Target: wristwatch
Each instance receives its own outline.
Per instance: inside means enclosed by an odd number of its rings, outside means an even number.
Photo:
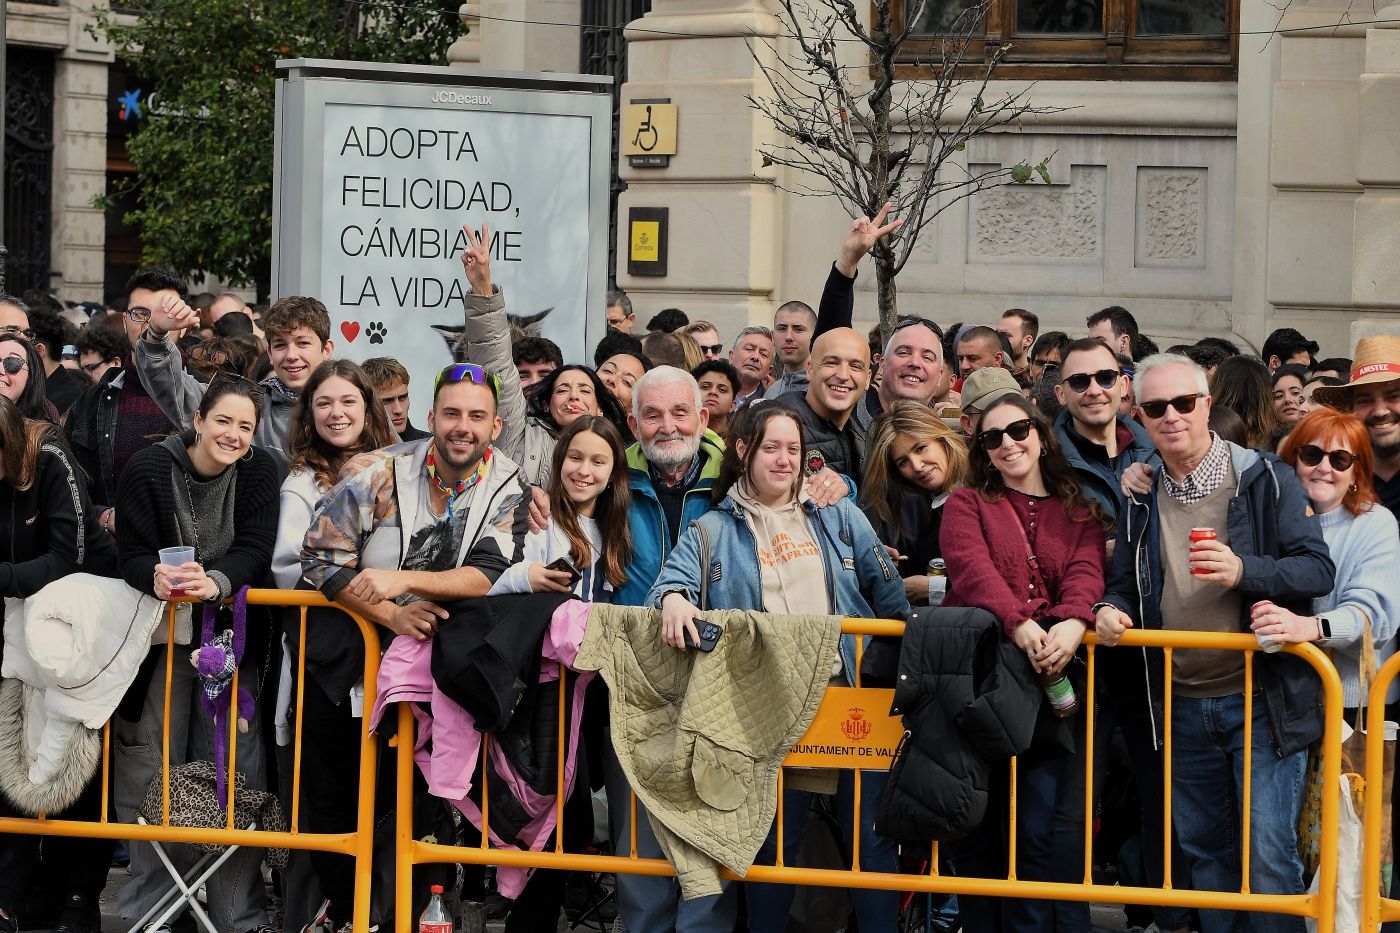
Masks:
[[[1331,633],[1330,622],[1326,617],[1318,616],[1317,620],[1319,632],[1319,642],[1327,642],[1331,637]]]

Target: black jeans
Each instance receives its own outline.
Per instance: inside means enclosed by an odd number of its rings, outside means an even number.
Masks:
[[[352,716],[349,699],[331,700],[315,681],[308,678],[304,686],[302,715],[301,814],[306,831],[314,833],[342,833],[355,831],[360,781],[360,738],[363,720]],[[337,926],[352,920],[354,889],[354,859],[341,854],[313,851],[309,856],[324,898],[331,900],[329,915]],[[375,811],[376,820],[394,807],[394,754],[382,739],[378,759]]]
[[[106,883],[116,841],[112,840],[18,834],[0,834],[0,908],[13,917],[35,894],[31,887],[42,854],[45,870],[39,874],[38,883],[52,893],[54,901],[60,901],[69,894],[80,893],[95,910]],[[92,821],[100,820],[102,781],[101,764],[75,803],[61,813],[49,814],[50,819]],[[0,794],[0,816],[27,816],[15,808]]]
[[[511,907],[505,926],[506,933],[533,933],[555,929],[564,900],[566,880],[571,873],[563,870],[536,869]],[[564,851],[572,853],[584,852],[593,839],[593,816],[587,769],[580,766],[576,771],[573,790],[565,803],[562,826]],[[545,851],[553,851],[554,841],[553,836],[546,844]]]

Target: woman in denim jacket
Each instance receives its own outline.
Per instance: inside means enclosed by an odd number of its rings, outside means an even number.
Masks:
[[[815,507],[802,488],[804,439],[799,418],[781,402],[761,402],[748,407],[733,429],[714,494],[718,505],[685,530],[646,600],[663,611],[663,641],[684,651],[687,632],[698,641],[695,629],[702,577],[707,578],[707,609],[743,609],[778,613],[903,618],[909,613],[902,581],[865,515],[849,498],[823,510]],[[794,787],[795,783],[834,794],[845,837],[850,838],[854,804],[852,772],[842,771],[836,781],[803,780],[825,775],[788,772],[785,784],[784,864],[794,865],[814,793]],[[862,871],[897,871],[896,847],[873,833],[874,810],[885,772],[865,772],[862,777],[860,854]],[[755,933],[784,930],[795,891],[787,885],[746,885],[750,930]],[[865,933],[894,933],[899,896],[892,892],[855,891],[852,898]],[[856,684],[856,648],[854,636],[842,636],[838,669],[832,672],[834,685]],[[757,864],[771,864],[776,848],[774,831],[758,854]],[[709,537],[709,567],[701,567],[702,536]]]

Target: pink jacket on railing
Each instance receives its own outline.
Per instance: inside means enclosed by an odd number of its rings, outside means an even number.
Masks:
[[[380,664],[377,696],[371,715],[371,729],[377,729],[388,705],[408,702],[419,727],[413,757],[432,794],[456,806],[479,831],[482,825],[479,806],[467,797],[480,770],[481,736],[470,713],[439,691],[430,671],[431,641],[420,641],[405,635],[393,639]],[[585,633],[590,603],[569,599],[556,610],[542,644],[540,683],[558,681],[559,663],[572,667]],[[519,835],[532,851],[541,851],[556,827],[556,795],[540,795],[518,776],[497,742],[489,745],[493,766],[507,783],[512,795],[534,818]],[[565,770],[565,794],[572,793],[585,691],[596,672],[581,672],[574,682]],[[516,898],[529,878],[530,869],[499,867],[496,882],[503,897]],[[518,848],[491,833],[492,843],[499,848]]]

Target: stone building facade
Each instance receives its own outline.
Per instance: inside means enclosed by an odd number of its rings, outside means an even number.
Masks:
[[[1355,332],[1386,325],[1400,302],[1400,34],[1395,11],[1331,0],[1294,0],[1283,9],[1264,0],[1239,0],[1226,6],[1233,48],[1225,67],[1157,68],[1141,79],[1122,67],[1105,81],[1053,66],[1034,69],[1033,103],[1062,111],[969,144],[965,157],[975,165],[1009,164],[1051,155],[1052,184],[999,189],[954,205],[928,230],[898,282],[900,310],[945,320],[990,319],[1011,306],[1040,313],[1043,327],[1082,331],[1085,316],[1109,304],[1124,304],[1162,345],[1208,334],[1231,335],[1257,347],[1274,326],[1295,326],[1318,338],[1326,355],[1349,353]],[[656,310],[675,305],[732,333],[746,323],[770,321],[773,308],[792,297],[815,302],[848,219],[833,201],[789,196],[755,151],[773,132],[745,101],[767,89],[747,45],[752,35],[773,36],[779,27],[771,0],[654,0],[649,13],[628,25],[628,76],[621,99],[670,99],[679,107],[678,152],[665,169],[621,167],[620,218],[632,207],[670,208],[669,268],[665,278],[628,276],[620,260],[617,278],[645,319]],[[579,22],[581,0],[480,0],[461,7],[470,31],[450,55],[455,65],[568,71],[578,58],[565,23]],[[859,281],[857,319],[874,321],[873,269]],[[625,223],[619,223],[618,254],[625,257]]]

